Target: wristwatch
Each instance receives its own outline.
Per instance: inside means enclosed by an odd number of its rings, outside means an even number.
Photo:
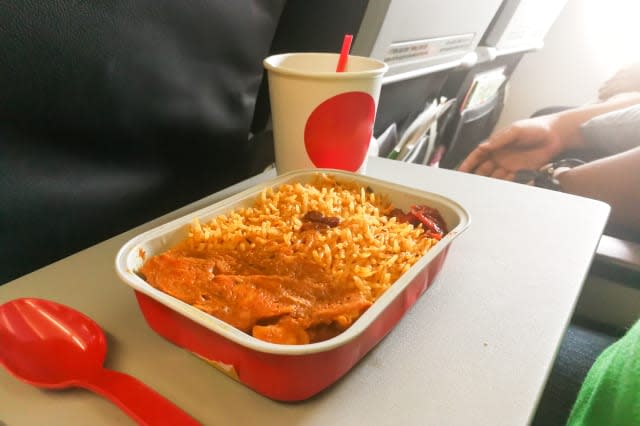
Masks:
[[[577,166],[585,164],[583,160],[572,158],[568,158],[549,163],[537,170],[521,170],[516,173],[515,181],[521,183],[532,185],[539,187],[555,190],[561,190],[560,184],[558,178],[561,173]]]

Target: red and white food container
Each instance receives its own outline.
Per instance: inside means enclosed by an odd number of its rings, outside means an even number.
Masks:
[[[224,372],[262,395],[281,401],[297,401],[306,399],[325,389],[345,374],[397,324],[405,313],[430,286],[440,271],[452,241],[469,226],[469,216],[466,210],[456,202],[442,195],[416,190],[355,173],[324,169],[292,171],[229,198],[143,233],[128,241],[117,253],[115,264],[119,277],[133,289],[141,310],[150,327],[169,341],[203,358]],[[187,237],[189,228],[195,217],[204,223],[217,216],[238,208],[252,205],[263,189],[289,183],[311,181],[316,173],[332,174],[339,181],[354,181],[379,193],[386,194],[395,206],[407,211],[411,205],[426,205],[438,209],[450,231],[405,273],[349,328],[341,334],[326,341],[303,345],[280,345],[259,340],[196,308],[173,297],[149,285],[136,272],[147,258],[165,251]]]

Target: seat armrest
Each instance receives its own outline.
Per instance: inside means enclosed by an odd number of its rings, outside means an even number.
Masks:
[[[596,261],[612,265],[632,271],[640,273],[640,244],[630,241],[624,240],[606,235],[603,235],[597,248],[596,253]]]
[[[596,252],[592,266],[586,279],[582,293],[577,303],[573,319],[582,319],[617,329],[623,332],[636,322],[640,313],[640,244],[607,235],[603,235]]]

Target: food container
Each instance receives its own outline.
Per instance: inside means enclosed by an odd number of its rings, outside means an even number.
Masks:
[[[325,389],[345,374],[397,324],[405,313],[430,286],[440,271],[452,242],[469,225],[469,216],[466,210],[456,202],[441,195],[416,190],[354,173],[321,169],[290,172],[237,194],[229,198],[143,233],[127,242],[118,252],[115,265],[118,274],[123,281],[134,289],[139,306],[150,327],[169,341],[203,358],[224,372],[262,395],[281,401],[297,401],[306,399]],[[340,181],[354,181],[377,192],[388,195],[394,205],[406,211],[411,205],[424,204],[438,209],[447,224],[449,232],[405,273],[358,319],[346,331],[326,341],[303,345],[280,345],[259,340],[198,309],[147,284],[136,272],[146,258],[164,251],[186,238],[191,222],[197,217],[203,224],[214,217],[240,207],[249,207],[265,187],[279,187],[284,183],[309,182],[317,172],[330,174]]]

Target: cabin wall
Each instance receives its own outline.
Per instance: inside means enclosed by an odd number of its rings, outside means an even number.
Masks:
[[[598,87],[622,65],[640,59],[640,29],[637,22],[640,11],[640,2],[636,0],[569,0],[547,35],[543,49],[526,55],[516,69],[510,81],[506,103],[496,129],[496,131],[516,120],[527,117],[540,108],[557,105],[577,105],[596,100]]]

